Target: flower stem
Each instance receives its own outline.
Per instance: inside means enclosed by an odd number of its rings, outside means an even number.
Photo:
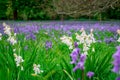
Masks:
[[[84,80],[84,70],[82,70],[82,80]]]
[[[20,71],[19,70],[17,80],[19,80]]]

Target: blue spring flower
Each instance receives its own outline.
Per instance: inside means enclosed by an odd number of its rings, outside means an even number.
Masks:
[[[79,48],[75,48],[70,55],[72,60],[71,63],[71,64],[75,64],[75,67],[73,69],[74,72],[78,69],[84,70],[85,69],[84,65],[86,58],[86,54],[80,54],[80,49]]]
[[[47,50],[51,48],[52,48],[52,42],[50,41],[46,41],[45,46],[45,47]]]
[[[113,55],[114,60],[113,63],[114,67],[113,67],[112,71],[118,74],[120,71],[120,46],[118,46],[117,49],[116,53]]]
[[[90,71],[87,73],[87,75],[89,78],[90,79],[93,75],[94,77],[94,72]]]

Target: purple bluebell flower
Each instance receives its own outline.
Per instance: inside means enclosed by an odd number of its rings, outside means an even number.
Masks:
[[[119,47],[118,45],[117,50],[115,54],[113,54],[114,61],[113,62],[114,67],[113,67],[112,71],[118,74],[120,71],[120,46]]]
[[[105,42],[109,44],[109,43],[117,41],[115,39],[111,37],[112,38],[105,38],[104,41]]]
[[[70,55],[72,59],[71,64],[76,64],[78,59],[78,55],[80,54],[80,49],[79,48],[75,48]]]
[[[36,40],[36,35],[33,33],[29,33],[31,34],[27,34],[26,37],[27,41],[29,39]]]
[[[15,27],[14,30],[15,33],[20,33],[19,28],[20,27]]]
[[[38,32],[40,29],[49,30],[54,30],[52,29],[57,30],[62,30],[66,32],[66,31],[70,31],[71,29],[77,31],[79,30],[84,26],[85,29],[88,30],[92,28],[94,28],[94,30],[105,31],[109,31],[116,32],[118,28],[119,30],[120,26],[120,23],[118,22],[104,22],[106,23],[100,22],[93,22],[89,21],[88,23],[88,21],[82,22],[78,22],[75,21],[71,22],[63,22],[65,23],[57,22],[46,22],[48,23],[44,22],[39,22],[41,23],[35,22],[26,22],[28,23],[24,22],[26,23],[22,22],[16,23],[12,24],[14,23],[10,23],[8,24],[12,27],[18,27],[21,34],[23,32],[27,33],[32,31],[34,33]],[[1,23],[0,26],[2,27]],[[62,25],[64,26],[61,26]]]
[[[113,63],[114,66],[112,70],[114,72],[117,74],[119,74],[120,70],[120,46],[118,46],[117,49],[116,53],[114,54],[113,55],[114,60]],[[120,80],[120,77],[117,77],[116,80]]]
[[[120,80],[120,77],[117,77],[116,80]]]
[[[16,34],[17,33],[24,33],[26,35],[26,39],[31,39],[35,40],[36,38],[35,33],[38,33],[39,31],[39,26],[31,25],[28,25],[24,26],[20,26],[22,27],[15,26],[14,30]]]
[[[47,50],[51,48],[52,48],[52,42],[50,41],[46,41],[45,46]]]
[[[77,79],[80,80],[80,78]]]
[[[78,69],[84,70],[84,62],[78,62],[77,64],[73,69],[74,72]]]
[[[69,31],[67,31],[67,33],[70,37],[72,33]]]
[[[25,45],[24,50],[27,50],[28,48],[28,46],[26,46]]]
[[[80,62],[83,62],[84,63],[86,59],[86,54],[81,54],[80,57]]]
[[[74,71],[76,71],[78,69],[84,70],[85,69],[84,65],[86,58],[86,54],[81,54],[80,56],[80,60],[77,64],[73,70]]]
[[[90,78],[94,76],[94,72],[90,71],[87,73],[88,78],[89,77]]]
[[[77,42],[74,42],[74,47],[77,48],[78,46]]]
[[[97,42],[101,43],[102,41],[101,40],[97,40]]]
[[[75,67],[73,69],[74,72],[78,69],[84,70],[84,65],[86,58],[86,54],[80,54],[80,49],[79,48],[75,48],[71,54],[70,55],[72,59],[71,64],[75,64]]]

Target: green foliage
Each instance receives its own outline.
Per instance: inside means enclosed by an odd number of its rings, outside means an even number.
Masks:
[[[13,46],[8,42],[7,43],[7,38],[5,35],[0,42],[0,79],[3,80],[59,80],[78,80],[76,79],[81,78],[82,73],[81,70],[77,70],[76,72],[73,72],[74,65],[70,64],[71,59],[70,58],[70,54],[72,51],[68,49],[68,48],[65,44],[61,43],[61,42],[58,35],[62,35],[64,34],[60,34],[59,31],[57,31],[53,30],[50,34],[53,32],[54,32],[55,35],[53,36],[57,38],[57,41],[56,41],[47,34],[44,34],[44,32],[46,31],[42,30],[37,34],[37,38],[34,42],[34,40],[25,40],[24,37],[26,37],[22,34],[18,34],[17,37],[18,41],[17,45]],[[111,42],[109,45],[103,42],[101,43],[97,43],[91,45],[95,48],[95,52],[94,53],[90,47],[85,65],[85,71],[84,76],[85,74],[85,80],[88,80],[86,74],[88,71],[92,71],[96,73],[95,74],[93,78],[90,80],[115,80],[116,75],[112,72],[111,71],[111,70],[113,66],[111,65],[112,60],[112,56],[115,51],[116,50],[114,45]],[[24,69],[22,72],[19,67],[16,67],[16,65],[13,54],[13,49],[16,48],[16,54],[18,54],[22,56],[25,61],[23,64]],[[34,63],[39,64],[42,66],[40,67],[44,72],[38,75],[31,75],[34,73],[33,69],[33,65]],[[45,48],[45,41],[48,41],[46,40],[51,40],[53,44],[52,48],[47,50]],[[101,34],[102,38],[113,36],[113,34],[109,32],[104,32],[106,35],[106,36],[102,34],[102,32],[99,32],[99,34]],[[25,47],[28,46],[28,47],[26,50]],[[75,39],[74,33],[73,36]]]
[[[113,53],[115,52],[115,48],[109,46],[104,43],[97,43],[93,45],[95,48],[95,52],[89,51],[89,53],[86,63],[86,71],[89,72],[87,71],[91,71],[95,72],[95,78],[100,79],[98,80],[103,80],[104,78],[108,78],[110,74],[112,74],[111,70],[112,66],[111,64],[112,58]]]
[[[7,16],[6,15],[8,3],[7,4],[8,0],[1,0],[0,3],[0,19],[6,19]]]
[[[54,0],[1,0],[0,3],[0,17],[1,21],[3,19],[9,19],[24,20],[58,20],[58,19],[60,20],[62,18],[67,20],[76,19],[74,20],[78,19],[77,20],[81,19],[79,20],[90,19],[100,20],[115,19],[120,19],[120,9],[118,5],[118,7],[114,7],[114,9],[109,8],[105,11],[98,14],[96,12],[95,14],[91,16],[85,15],[86,16],[81,16],[77,14],[75,15],[77,16],[72,16],[72,17],[68,15],[64,15],[63,17],[55,12],[55,8],[53,3],[52,1]]]
[[[115,9],[108,9],[106,12],[110,14],[106,15],[110,18],[115,19],[113,18],[118,19],[120,19],[120,8],[118,7],[113,8]]]

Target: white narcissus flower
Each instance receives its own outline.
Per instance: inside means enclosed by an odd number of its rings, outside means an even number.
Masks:
[[[117,32],[120,36],[120,29],[118,29]]]
[[[22,65],[21,67],[21,71],[25,70],[24,69]]]
[[[73,49],[73,46],[71,45],[70,44],[69,49]]]
[[[18,68],[20,65],[21,69],[22,70],[23,70],[23,66],[21,65],[24,61],[22,57],[17,55],[17,54],[14,53],[14,54],[16,65]]]
[[[117,32],[120,36],[120,30],[120,29],[118,29]],[[119,37],[117,41],[120,42],[120,37]]]
[[[87,35],[85,30],[83,30],[81,34],[81,37],[86,37]]]
[[[79,44],[85,43],[84,42],[84,37],[79,35],[76,33],[76,39],[79,40]]]
[[[72,38],[64,35],[65,36],[63,36],[60,38],[62,42],[66,44],[68,47],[69,45],[69,49],[73,49],[73,47]]]
[[[2,22],[4,23],[1,25],[6,26],[6,23]]]
[[[120,36],[117,41],[120,42]]]
[[[83,44],[85,44],[90,47],[90,45],[92,42],[92,41],[89,37],[88,35],[85,39]]]
[[[40,70],[40,65],[38,64],[39,65],[33,64],[33,69],[36,75],[41,73],[42,72],[44,71],[42,70]]]
[[[16,33],[15,32],[13,36],[9,36],[8,41],[13,45],[17,43],[16,37]]]
[[[82,54],[88,55],[88,52],[86,51]]]
[[[0,40],[2,40],[2,34],[0,32]]]
[[[17,49],[13,49],[13,52],[17,51],[15,50]]]
[[[10,26],[5,23],[3,23],[4,29],[3,29],[5,34],[8,34],[6,35],[11,36],[11,30]]]
[[[93,44],[94,43],[96,42],[94,37],[93,33],[89,33],[91,34],[89,35],[90,41],[91,39]]]
[[[80,31],[82,32],[81,35],[78,35],[76,32],[76,39],[79,40],[79,44],[85,43],[86,38],[88,37],[83,27]]]
[[[48,35],[48,32],[45,32],[46,35]]]
[[[86,44],[83,44],[83,51],[86,52],[90,49],[89,48]]]
[[[82,33],[79,35],[76,33],[75,32],[76,38],[79,42],[77,43],[82,44],[83,44],[83,53],[87,54],[87,53],[89,49],[91,44],[96,42],[94,37],[93,30],[94,29],[91,29],[90,34],[87,35],[83,27],[81,30]]]
[[[15,39],[16,37],[16,33],[12,34],[11,31],[11,30],[10,26],[4,23],[3,22],[4,29],[4,33],[8,35],[8,39],[7,40],[13,45],[17,43],[17,40]]]
[[[9,38],[7,40],[13,45],[17,43],[17,41],[14,36],[9,36]]]
[[[92,52],[95,52],[94,46],[92,49]]]

